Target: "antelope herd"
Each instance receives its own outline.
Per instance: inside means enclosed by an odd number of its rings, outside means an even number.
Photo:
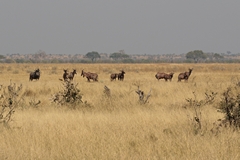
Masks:
[[[81,75],[83,78],[86,77],[88,82],[90,82],[90,80],[97,82],[98,80],[98,74],[96,73],[86,72],[83,70],[82,69]],[[174,73],[172,72],[168,74],[163,72],[157,72],[157,74],[155,76],[158,81],[161,79],[163,79],[166,81],[172,81],[172,80]],[[76,69],[73,69],[73,71],[69,73],[66,69],[63,69],[64,73],[63,74],[63,80],[65,81],[69,80],[72,81],[74,77],[75,73],[76,75],[77,73]],[[112,81],[118,79],[119,81],[123,81],[124,79],[125,71],[123,70],[121,70],[120,73],[112,73],[110,76],[110,81]],[[178,75],[178,82],[181,82],[181,80],[189,81],[188,80],[193,70],[193,68],[189,68],[189,71],[187,72],[183,72]],[[34,79],[39,80],[40,76],[40,71],[41,70],[37,69],[35,71],[30,73],[30,76],[29,81],[31,81]]]
[[[124,74],[125,74],[124,70],[120,70],[122,71],[119,73],[114,73],[110,75],[110,80],[112,81],[117,79],[118,77],[118,80],[123,81],[124,79]]]
[[[76,69],[73,69],[73,71],[69,73],[68,74],[67,70],[64,69],[64,72],[63,77],[64,81],[71,80],[73,80],[75,74],[77,74]]]

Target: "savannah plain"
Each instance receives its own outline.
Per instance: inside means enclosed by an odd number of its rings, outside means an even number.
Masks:
[[[0,64],[0,85],[7,86],[11,83],[22,84],[21,98],[21,105],[17,107],[8,128],[0,124],[0,159],[28,160],[39,159],[43,160],[54,159],[59,160],[72,159],[137,159],[199,159],[203,160],[232,159],[240,159],[240,132],[229,129],[222,129],[219,134],[212,133],[213,123],[225,115],[216,111],[223,96],[223,92],[229,87],[239,82],[240,78],[240,64],[171,64]],[[80,90],[83,102],[89,104],[90,107],[79,107],[72,109],[66,106],[61,106],[51,102],[52,95],[62,90],[62,81],[63,69],[77,69],[77,74],[74,78],[73,82]],[[217,93],[212,103],[201,106],[200,113],[202,127],[200,132],[196,133],[193,120],[196,112],[185,99],[203,100],[206,93]],[[98,73],[98,82],[87,82],[87,79],[80,76],[82,70]],[[188,68],[194,68],[188,82],[177,82],[178,73],[188,71]],[[157,80],[154,75],[158,72],[174,73],[172,81]],[[110,81],[110,73],[117,73],[122,69],[126,72],[124,81]],[[151,96],[145,104],[140,104],[137,92],[138,86],[146,95],[150,92]],[[29,73],[38,68],[42,73],[39,81],[29,81]],[[104,93],[105,85],[111,90],[111,97],[107,97]],[[40,101],[42,102],[35,106],[30,105],[30,102]]]

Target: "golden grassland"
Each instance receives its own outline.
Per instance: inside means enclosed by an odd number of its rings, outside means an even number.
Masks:
[[[216,111],[224,91],[230,86],[240,81],[240,64],[0,64],[0,84],[7,86],[10,82],[23,85],[22,95],[24,94],[22,106],[16,109],[10,129],[0,126],[0,159],[69,159],[205,159],[240,159],[240,132],[224,129],[217,135],[210,131],[217,119],[222,118],[223,114]],[[78,87],[83,95],[82,99],[93,107],[88,109],[82,108],[74,110],[64,106],[59,106],[51,102],[51,96],[62,89],[62,82],[58,80],[63,76],[63,69],[77,69],[77,74],[73,82],[78,83]],[[194,109],[188,106],[186,98],[194,98],[194,92],[198,101],[202,100],[207,92],[217,92],[214,103],[210,105],[201,106],[201,116],[202,128],[201,133],[196,134],[192,120],[195,115]],[[157,81],[155,75],[158,71],[168,73],[174,71],[173,82]],[[99,77],[99,82],[89,82],[84,78],[80,76],[82,70],[98,73]],[[151,95],[146,104],[140,104],[136,92],[138,86],[147,94],[151,89]],[[177,77],[180,72],[188,71],[188,68],[194,68],[188,82],[177,82]],[[124,81],[110,81],[110,74],[123,69],[126,73]],[[39,81],[29,81],[29,73],[38,68],[42,73]],[[105,84],[111,91],[111,98],[107,98],[103,93]],[[29,101],[42,101],[37,107],[30,106]]]

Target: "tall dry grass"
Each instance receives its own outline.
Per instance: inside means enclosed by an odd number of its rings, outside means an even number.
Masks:
[[[215,110],[222,96],[222,92],[229,86],[238,82],[240,78],[239,72],[240,68],[238,64],[2,64],[0,67],[0,84],[4,85],[8,85],[11,79],[12,82],[23,85],[23,91],[24,97],[21,104],[22,106],[17,109],[10,125],[12,129],[7,129],[2,126],[0,128],[0,159],[240,159],[239,150],[240,143],[239,136],[239,132],[228,129],[221,131],[219,135],[212,134],[210,130],[213,126],[213,122],[224,116]],[[59,106],[51,102],[51,95],[62,89],[62,85],[58,78],[62,78],[63,70],[67,68],[68,70],[76,69],[78,73],[74,79],[74,83],[78,83],[78,87],[83,95],[83,101],[86,101],[93,107],[89,109],[84,108],[76,110],[69,109],[65,106]],[[205,99],[205,93],[212,91],[218,93],[213,104],[209,105],[205,105],[201,107],[201,116],[202,128],[201,133],[196,134],[192,120],[195,115],[194,109],[186,102],[186,98],[194,98],[193,91],[196,95],[197,100]],[[147,94],[151,89],[151,96],[147,104],[141,105],[138,101],[138,96],[135,92],[138,86]],[[158,81],[154,77],[157,71],[175,73],[172,82]],[[80,76],[82,68],[86,71],[95,72],[99,74],[99,82],[89,82],[84,78]],[[194,68],[191,76],[188,82],[177,82],[177,75],[181,72],[187,71],[189,67]],[[126,73],[125,78],[123,82],[117,81],[110,82],[110,73],[114,73],[123,69]],[[40,68],[41,76],[39,81],[29,82],[29,73],[37,68]],[[103,93],[105,85],[109,87],[111,91],[111,99]],[[30,106],[29,101],[42,101],[38,106]]]

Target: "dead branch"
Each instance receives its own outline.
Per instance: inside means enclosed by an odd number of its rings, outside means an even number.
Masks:
[[[104,92],[108,97],[111,96],[111,93],[109,88],[105,85],[104,88]]]
[[[151,88],[150,90],[147,96],[146,95],[146,99],[144,93],[145,92],[141,90],[140,91],[139,86],[138,87],[137,85],[138,89],[136,92],[139,96],[139,100],[141,104],[145,104],[148,100],[151,95]],[[144,97],[145,99],[144,101]]]

